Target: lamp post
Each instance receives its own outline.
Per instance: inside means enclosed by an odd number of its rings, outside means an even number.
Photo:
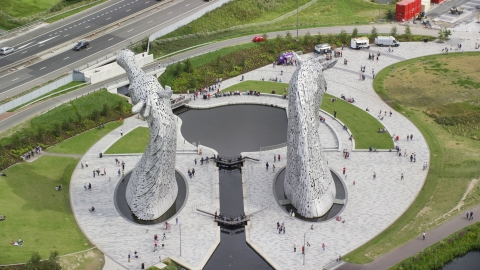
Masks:
[[[297,32],[296,30],[297,34],[297,42],[299,41],[298,32],[298,19],[299,5],[299,0],[297,0],[297,13],[296,24]]]

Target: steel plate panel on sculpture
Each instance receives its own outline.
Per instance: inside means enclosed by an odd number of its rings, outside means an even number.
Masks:
[[[287,148],[287,155],[286,178],[284,184],[285,194],[300,215],[310,218],[321,217],[332,207],[336,194],[336,188],[325,158],[319,138],[320,118],[319,111],[326,88],[326,82],[323,75],[323,71],[335,65],[336,61],[326,62],[313,57],[303,61],[294,53],[298,66],[290,81],[289,90]]]
[[[135,62],[134,53],[129,50],[123,49],[117,56],[117,63],[126,71],[130,83],[129,90],[133,105],[133,113],[141,113],[147,122],[150,132],[150,138],[146,149],[140,160],[135,166],[126,190],[126,200],[132,212],[139,220],[155,220],[169,209],[176,200],[178,189],[175,177],[176,131],[176,123],[171,108],[170,98],[172,90],[165,91],[154,76],[147,76],[143,70],[137,66]]]

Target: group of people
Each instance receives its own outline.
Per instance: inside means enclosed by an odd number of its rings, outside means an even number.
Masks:
[[[281,234],[283,232],[284,235],[286,231],[285,232],[285,228],[284,221],[282,221],[281,225],[279,221],[277,223],[277,229],[279,234]]]
[[[190,169],[192,170],[188,169],[188,174],[190,178],[194,177],[195,171],[195,169],[194,168]]]
[[[40,146],[38,146],[26,153],[21,156],[22,159],[25,160],[29,159],[35,156],[35,154],[40,154],[42,151],[42,147]]]
[[[466,216],[467,220],[473,220],[473,211],[466,211]]]
[[[15,246],[22,246],[24,241],[23,240],[19,238],[18,241],[14,241],[12,240],[11,244]]]
[[[376,58],[377,62],[379,60],[380,52],[381,51],[378,51],[376,57],[374,53],[369,53],[368,59],[371,60],[375,60]],[[389,52],[393,51],[390,47]]]
[[[4,221],[6,218],[6,216],[0,215],[0,221]]]
[[[92,187],[91,183],[86,184],[88,183],[84,183],[84,190],[86,191],[87,190],[91,190],[92,188]]]

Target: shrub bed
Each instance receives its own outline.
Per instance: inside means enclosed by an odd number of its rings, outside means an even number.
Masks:
[[[315,44],[328,43],[335,47],[341,47],[342,43],[347,45],[352,37],[344,32],[335,36],[330,34],[324,35],[310,35],[308,32],[304,37],[299,37],[298,43],[289,32],[285,37],[278,36],[272,39],[267,38],[266,42],[260,43],[249,43],[232,47],[225,48],[208,54],[183,61],[173,65],[168,66],[166,71],[160,76],[159,80],[163,86],[168,85],[172,87],[176,93],[186,92],[189,89],[196,89],[205,87],[213,84],[217,78],[228,79],[272,63],[277,60],[278,53],[289,51],[301,51],[305,53],[313,52]],[[399,35],[398,38],[401,41],[408,39],[412,41],[423,40],[425,37],[431,40],[435,39],[433,37],[423,36],[411,36]]]
[[[44,149],[92,128],[99,126],[100,124],[131,116],[131,105],[120,96],[111,94],[104,90],[79,98],[32,119],[29,123],[27,127],[11,135],[0,140],[0,170],[4,169],[20,161],[22,155],[39,145]]]

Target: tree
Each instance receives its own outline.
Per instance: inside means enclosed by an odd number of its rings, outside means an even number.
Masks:
[[[181,62],[177,62],[177,63],[174,67],[174,76],[178,78],[181,74],[183,70],[183,68]]]
[[[397,27],[395,26],[394,25],[391,29],[390,34],[391,36],[395,37],[397,34]]]
[[[292,34],[288,31],[287,30],[286,37],[287,41],[292,41],[293,39]]]
[[[392,9],[387,9],[387,11],[385,17],[388,20],[393,21],[395,18],[395,11]]]
[[[188,73],[192,73],[193,70],[191,61],[188,57],[185,61],[185,71]]]
[[[442,29],[445,40],[449,40],[449,38],[452,34],[451,30],[447,29],[448,28],[444,28]]]
[[[354,38],[356,38],[358,35],[358,29],[355,27],[352,32],[352,33],[351,37]]]
[[[347,32],[343,29],[342,29],[339,35],[339,38],[340,40],[343,44],[347,43],[348,39],[348,37]]]
[[[438,34],[438,38],[439,42],[444,42],[445,40],[445,38],[443,28],[439,30]]]
[[[322,43],[323,39],[323,37],[321,33],[319,32],[317,36],[316,37],[316,43],[318,44]]]
[[[303,45],[308,45],[311,43],[312,37],[311,39],[311,35],[308,30],[307,32],[303,38]]]
[[[372,27],[371,34],[369,38],[371,39],[369,40],[373,40],[378,37],[378,32],[376,28],[377,27]]]
[[[34,252],[29,260],[25,266],[25,269],[30,270],[39,270],[43,268],[41,264],[41,258],[38,252]]]
[[[409,25],[407,24],[405,28],[405,30],[404,34],[407,41],[411,41],[410,40],[412,36],[412,33]]]

